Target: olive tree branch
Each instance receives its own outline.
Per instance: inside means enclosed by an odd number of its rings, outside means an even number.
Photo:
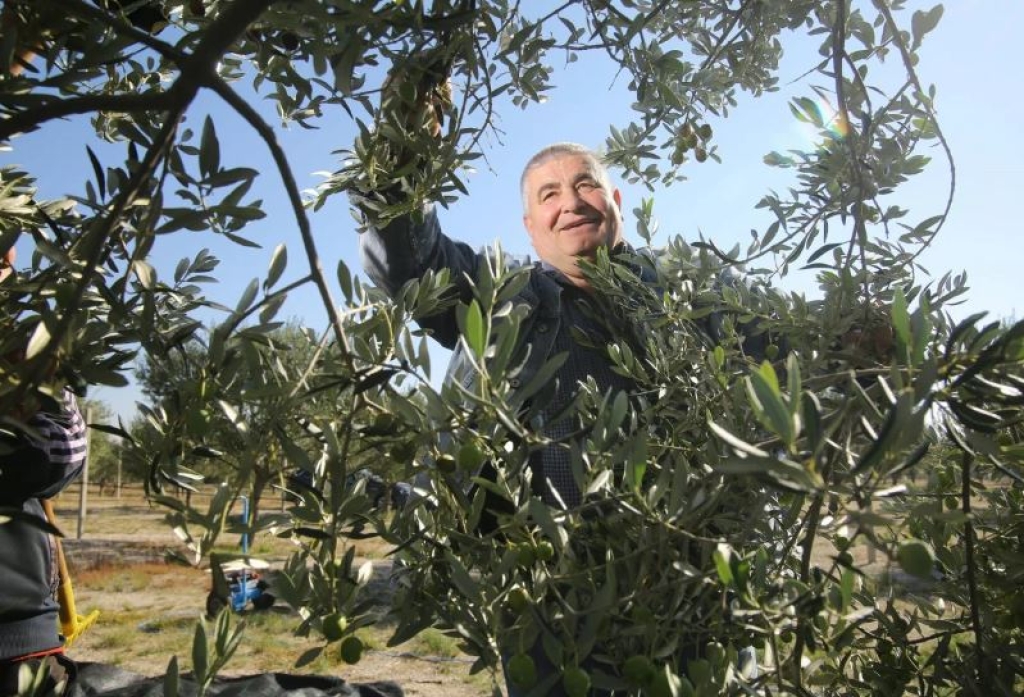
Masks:
[[[113,231],[125,210],[142,191],[150,175],[172,144],[180,118],[186,108],[184,104],[169,113],[159,134],[150,147],[138,168],[106,217],[83,238],[84,260],[80,278],[56,326],[50,333],[49,340],[39,353],[36,360],[17,388],[15,402],[19,402],[30,385],[34,385],[41,381],[48,369],[50,359],[56,352],[82,304],[87,289],[92,283],[92,276],[103,262],[103,255]]]
[[[276,0],[239,0],[228,5],[216,20],[212,22],[192,53],[185,56],[173,48],[150,37],[144,41],[153,48],[177,63],[181,73],[173,85],[164,93],[148,95],[89,95],[72,99],[55,101],[14,115],[0,122],[0,141],[35,128],[47,121],[72,115],[102,111],[116,111],[130,113],[155,110],[170,111],[192,102],[199,89],[216,77],[214,68],[221,56],[251,23]],[[140,40],[148,35],[99,12],[100,19]],[[78,10],[79,5],[71,0],[56,0]]]
[[[812,497],[809,510],[806,515],[803,537],[802,554],[800,569],[800,580],[806,583],[809,579],[812,559],[823,507],[824,507],[824,493],[819,491]],[[802,689],[803,671],[800,667],[804,649],[804,642],[798,638],[792,658],[794,670],[793,675],[798,689]],[[802,636],[809,619],[802,615],[797,619],[798,629],[797,636]]]
[[[172,45],[157,38],[152,34],[136,27],[128,20],[118,15],[107,12],[82,0],[50,0],[51,3],[67,9],[84,18],[104,24],[114,29],[120,34],[129,36],[134,40],[155,51],[172,62],[180,63],[187,59],[188,55]]]
[[[724,50],[738,40],[738,36],[732,36],[737,27],[753,0],[745,0],[733,13],[727,26],[717,35],[717,39],[695,72],[699,74],[706,70],[718,60]],[[638,138],[639,143],[654,134],[657,129],[664,124],[670,110],[663,108],[644,116],[645,126]],[[610,41],[608,53],[610,57],[639,77],[643,72],[633,59],[632,53],[626,45],[620,58],[610,49],[617,45],[614,41]],[[642,23],[641,28],[637,33],[641,35],[655,17],[665,11],[670,3],[663,0],[651,12],[650,16]],[[687,109],[691,111],[694,101],[701,102],[692,98],[697,90],[690,87]],[[598,21],[594,16],[595,26],[608,41],[605,35],[606,24]],[[619,13],[625,22],[629,19]]]
[[[846,146],[850,162],[852,185],[857,197],[852,206],[853,222],[853,233],[850,238],[843,266],[848,270],[852,265],[853,253],[856,246],[862,269],[867,269],[866,247],[867,243],[867,234],[862,203],[864,193],[860,149],[851,136],[853,132],[845,89],[843,71],[846,35],[846,19],[847,7],[846,0],[837,0],[835,7],[835,22],[832,28],[831,57],[837,105],[838,117],[848,130],[849,134],[843,141]],[[870,276],[864,273],[861,288],[867,305],[870,299]],[[864,127],[865,133],[859,134],[863,138],[869,128],[869,124]],[[840,302],[844,290],[840,287]]]
[[[289,400],[293,399],[301,389],[309,389],[308,381],[319,362],[320,357],[328,344],[329,331],[325,331],[318,341],[313,353],[310,358],[308,364],[304,369],[289,392],[288,397]],[[310,280],[308,276],[306,280]]]
[[[207,33],[190,56],[181,66],[181,74],[171,87],[156,102],[167,106],[162,128],[148,149],[139,166],[105,218],[83,238],[84,262],[80,278],[59,321],[16,391],[16,401],[20,401],[29,387],[41,381],[48,369],[49,360],[55,353],[81,306],[87,289],[92,283],[92,278],[103,261],[108,242],[117,224],[129,206],[142,192],[148,179],[172,145],[181,118],[201,88],[210,76],[215,77],[214,66],[220,57],[248,25],[252,23],[274,0],[237,0],[226,7],[224,11],[210,26]]]
[[[533,24],[537,27],[541,26],[551,19],[559,15],[573,5],[578,4],[578,0],[568,0],[560,6],[539,19],[534,21]]]
[[[313,239],[311,228],[299,190],[286,155],[280,145],[272,129],[255,110],[220,78],[216,77],[209,84],[210,88],[240,115],[253,127],[265,142],[273,158],[286,190],[299,230],[310,267],[310,274],[323,302],[337,339],[350,365],[352,361],[349,341],[326,280],[317,247]]]
[[[944,227],[951,209],[956,189],[956,167],[951,149],[939,123],[930,99],[926,99],[926,93],[918,77],[911,54],[901,34],[898,26],[885,0],[873,0],[873,4],[886,21],[900,54],[909,79],[917,91],[919,100],[924,104],[925,110],[947,159],[950,175],[949,191],[941,218],[934,229],[907,262],[909,264],[919,257],[932,243],[940,230]]]
[[[127,113],[150,111],[171,111],[182,99],[174,86],[164,93],[136,95],[89,95],[70,99],[48,102],[38,107],[17,113],[0,122],[0,141],[5,141],[15,135],[28,132],[48,121],[74,115],[103,111],[113,111]]]

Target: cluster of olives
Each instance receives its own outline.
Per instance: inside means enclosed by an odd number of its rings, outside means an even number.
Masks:
[[[447,453],[440,453],[435,459],[435,465],[438,470],[447,474],[452,474],[459,470],[473,475],[477,474],[486,459],[486,455],[479,445],[474,442],[468,442],[462,445],[455,456]]]
[[[332,613],[322,619],[322,633],[329,643],[340,641],[339,650],[339,656],[346,664],[356,664],[361,660],[364,647],[362,640],[354,635],[345,635],[349,625],[347,616],[340,613]]]
[[[622,675],[634,689],[641,690],[643,694],[653,697],[661,697],[676,694],[694,694],[693,686],[689,681],[674,679],[664,670],[660,670],[648,657],[641,655],[634,655],[625,660],[621,667]],[[508,663],[507,670],[510,681],[514,686],[527,690],[536,685],[538,679],[535,661],[529,654],[520,653],[511,657]],[[562,673],[562,684],[565,694],[569,697],[584,697],[590,693],[591,679],[588,673],[577,665],[564,666]]]
[[[694,158],[699,162],[704,162],[708,159],[707,144],[713,134],[712,127],[706,123],[696,125],[692,122],[687,122],[680,127],[677,133],[676,146],[672,156],[672,162],[676,165],[682,164],[686,157],[686,153],[692,150]]]
[[[533,658],[527,654],[520,653],[512,657],[508,664],[508,675],[511,682],[514,686],[524,689],[531,689],[537,682],[537,672]],[[562,683],[565,694],[569,697],[585,697],[590,694],[591,680],[587,672],[576,666],[566,666],[562,672]]]

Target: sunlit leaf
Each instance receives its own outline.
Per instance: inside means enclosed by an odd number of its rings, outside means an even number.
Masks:
[[[287,249],[284,244],[276,246],[272,256],[268,273],[264,286],[267,288],[274,286],[287,266]]]

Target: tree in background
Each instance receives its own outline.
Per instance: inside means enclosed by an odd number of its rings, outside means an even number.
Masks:
[[[142,390],[150,401],[140,406],[145,417],[138,426],[154,428],[168,412],[190,415],[175,440],[180,444],[184,464],[197,471],[190,478],[228,481],[235,490],[246,492],[254,519],[259,517],[260,501],[269,486],[286,487],[289,475],[301,470],[312,476],[320,458],[313,456],[324,441],[316,422],[330,419],[342,383],[323,373],[323,354],[331,352],[329,336],[319,336],[293,322],[265,325],[258,331],[240,334],[245,340],[231,339],[225,348],[220,342],[233,330],[222,325],[198,330],[189,341],[158,361],[146,356],[135,374]],[[369,465],[379,470],[382,464],[370,453],[353,453],[346,465],[350,471]],[[212,392],[236,408],[210,404],[205,395]],[[179,466],[176,471],[180,477],[185,471]]]
[[[89,456],[88,465],[90,482],[99,485],[102,490],[107,485],[115,486],[118,480],[119,460],[121,453],[121,445],[120,440],[103,431],[93,427],[89,432]],[[90,424],[97,424],[102,425],[111,423],[113,415],[108,406],[102,402],[92,399],[86,399],[81,405],[83,414]]]
[[[88,149],[96,172],[72,197],[38,201],[32,174],[7,166],[0,191],[0,248],[28,234],[37,253],[17,280],[0,288],[11,327],[0,336],[0,356],[27,346],[26,361],[3,364],[0,413],[64,385],[119,385],[136,351],[158,366],[172,356],[189,366],[145,412],[145,436],[133,437],[133,459],[147,463],[151,488],[192,540],[195,563],[207,555],[235,497],[266,481],[253,464],[266,457],[313,473],[314,483],[285,514],[266,523],[298,543],[281,579],[280,596],[301,610],[300,630],[352,648],[351,633],[375,618],[357,591],[369,570],[355,568],[346,536],[375,518],[366,496],[343,487],[352,463],[372,456],[424,476],[424,496],[378,530],[401,546],[404,569],[395,642],[433,624],[458,637],[483,670],[512,655],[523,683],[530,683],[528,647],[540,641],[572,695],[594,685],[645,694],[738,694],[755,688],[794,694],[1015,694],[1021,690],[1020,559],[1022,325],[950,320],[944,308],[966,291],[960,276],[923,280],[916,260],[942,227],[950,200],[921,216],[899,206],[899,187],[926,166],[925,144],[952,160],[933,109],[935,91],[917,75],[917,53],[943,9],[908,9],[896,0],[804,2],[566,2],[556,6],[491,1],[382,2],[337,0],[151,1],[101,7],[79,0],[5,3],[0,136],[4,141],[60,118],[89,114],[98,137],[124,145],[122,160],[104,163]],[[774,88],[788,31],[821,40],[792,113],[820,134],[813,150],[766,155],[796,183],[759,203],[776,217],[743,250],[675,239],[661,243],[656,294],[607,259],[592,270],[615,335],[607,355],[650,396],[639,405],[583,390],[573,407],[585,426],[572,453],[585,504],[578,511],[551,511],[530,495],[528,457],[543,440],[510,397],[520,310],[507,304],[522,277],[497,262],[482,271],[473,302],[459,309],[465,345],[477,362],[474,384],[433,389],[426,378],[426,338],[409,324],[452,302],[443,273],[410,283],[393,303],[358,282],[344,264],[327,280],[303,205],[320,206],[337,194],[357,196],[376,224],[464,194],[461,171],[483,155],[503,110],[528,106],[552,89],[552,62],[592,50],[609,54],[634,94],[634,122],[611,127],[606,156],[629,181],[670,182],[717,153],[711,121],[729,116],[742,90],[756,96]],[[220,262],[205,250],[183,260],[167,279],[149,263],[162,237],[205,229],[249,245],[246,225],[264,214],[249,192],[259,172],[223,162],[214,118],[196,134],[180,122],[204,91],[243,118],[269,148],[300,232],[308,273],[284,285],[289,250],[279,246],[263,279],[252,283],[232,309],[216,306],[203,294]],[[305,203],[269,123],[233,90],[240,79],[274,101],[284,121],[310,127],[346,116],[360,127],[337,172]],[[314,285],[330,320],[324,336],[298,332],[306,359],[292,363],[277,318],[291,290]],[[196,457],[212,457],[243,475],[219,487],[205,512],[159,494],[163,482],[190,485]],[[852,556],[865,541],[928,584],[928,595],[899,595]],[[734,329],[754,321],[779,342],[760,366],[746,361]],[[800,265],[818,270],[823,296],[812,300],[777,289],[777,279]],[[441,139],[402,117],[431,93],[443,120]],[[713,310],[725,317],[719,346],[702,341],[694,322]],[[757,679],[736,669],[741,648],[759,646],[763,670]],[[938,433],[951,448],[939,468],[921,466]],[[635,211],[642,239],[655,229],[652,201]],[[488,500],[505,502],[495,528],[479,529]],[[721,284],[725,269],[746,265],[747,283]],[[212,310],[224,318],[207,331],[198,316]],[[494,478],[473,477],[484,460],[497,465]],[[194,665],[200,682],[223,660]],[[396,71],[407,79],[385,91],[386,75]],[[204,440],[213,434],[231,450],[212,450]],[[518,394],[539,394],[542,380]]]

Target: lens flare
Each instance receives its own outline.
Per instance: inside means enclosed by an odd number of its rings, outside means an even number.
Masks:
[[[824,126],[824,130],[836,139],[842,139],[849,135],[850,129],[849,123],[842,113],[838,111],[826,100],[819,98],[816,103],[816,105],[821,122]]]
[[[830,102],[819,94],[815,99],[805,97],[797,98],[791,104],[791,108],[796,118],[792,123],[798,138],[804,145],[804,149],[829,148],[831,144],[844,140],[850,135],[851,129],[847,120]]]

